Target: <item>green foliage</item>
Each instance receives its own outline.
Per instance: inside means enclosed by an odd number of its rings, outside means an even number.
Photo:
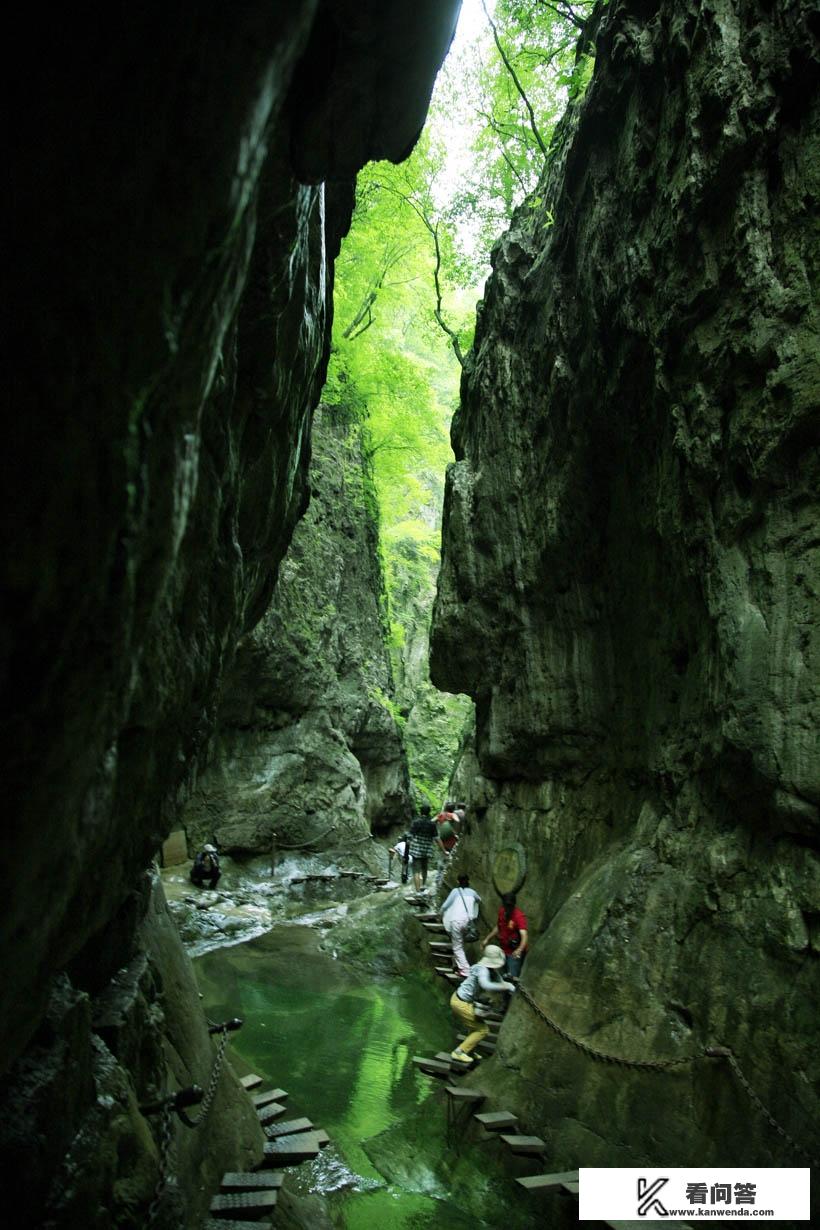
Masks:
[[[555,125],[568,100],[580,98],[592,77],[592,54],[587,30],[579,52],[578,37],[596,5],[586,0],[485,0],[480,36],[449,58],[438,82],[427,128],[410,158],[399,166],[383,163],[368,166],[359,176],[353,222],[336,266],[334,334],[324,399],[333,415],[360,428],[374,480],[365,497],[375,502],[387,596],[384,618],[401,702],[381,694],[375,697],[404,726],[414,779],[434,804],[440,802],[469,703],[462,698],[442,696],[417,675],[438,574],[444,469],[451,458],[448,425],[457,401],[460,366],[471,344],[475,309],[491,246],[518,205],[527,199],[536,229],[551,227],[554,218],[538,190]],[[482,0],[464,0],[473,12]]]

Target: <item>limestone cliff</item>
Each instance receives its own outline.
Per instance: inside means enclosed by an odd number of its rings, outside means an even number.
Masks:
[[[269,852],[274,831],[280,846],[319,841],[320,848],[343,851],[353,860],[373,830],[404,822],[411,811],[407,770],[401,737],[389,707],[393,690],[384,611],[384,583],[379,561],[378,516],[373,483],[359,425],[346,421],[343,410],[321,406],[314,416],[310,473],[311,502],[284,557],[272,603],[259,625],[242,641],[223,687],[217,731],[209,752],[209,768],[201,775],[182,815],[190,843],[215,838],[223,849],[235,852]]]
[[[775,1119],[817,1158],[820,974],[820,650],[818,516],[818,273],[818,24],[816,7],[805,0],[611,0],[599,29],[595,73],[585,98],[558,131],[549,176],[497,247],[453,433],[457,461],[447,477],[443,567],[434,621],[433,678],[441,687],[472,694],[477,706],[476,745],[462,758],[457,789],[476,805],[461,855],[487,896],[525,876],[519,895],[535,937],[524,985],[560,1024],[601,1050],[647,1059],[700,1054],[709,1043],[728,1045]],[[806,1163],[756,1110],[724,1061],[699,1058],[664,1075],[599,1064],[562,1040],[519,999],[504,1028],[494,1083],[547,1141],[552,1164]]]
[[[4,1108],[35,1087],[30,1071],[56,1038],[66,1068],[86,1072],[64,1113],[55,1114],[43,1081],[35,1114],[43,1166],[22,1146],[13,1178],[23,1191],[17,1203],[39,1225],[45,1201],[59,1224],[94,1225],[112,1190],[138,1168],[144,1181],[118,1225],[145,1224],[147,1177],[157,1180],[155,1140],[141,1116],[111,1161],[63,1214],[56,1175],[74,1135],[88,1147],[148,1092],[142,1069],[119,1062],[109,1087],[94,1082],[90,1054],[102,1055],[86,1008],[63,1015],[67,1027],[55,1026],[54,996],[83,1003],[103,994],[134,955],[145,898],[133,894],[148,862],[171,827],[212,728],[219,685],[238,641],[263,615],[295,522],[305,506],[311,413],[326,371],[334,256],[351,215],[351,178],[368,157],[402,158],[419,134],[434,77],[452,33],[459,0],[300,0],[266,3],[85,8],[80,12],[28,11],[16,32],[11,164],[17,268],[13,305],[10,437],[3,451],[0,658],[9,825],[4,848],[7,873],[1,955],[6,977],[0,1024]]]

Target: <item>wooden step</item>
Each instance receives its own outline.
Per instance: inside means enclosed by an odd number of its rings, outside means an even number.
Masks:
[[[500,1138],[515,1154],[544,1155],[547,1147],[544,1141],[537,1137],[517,1134],[505,1134],[501,1133]]]
[[[255,1074],[249,1074],[240,1078],[240,1082],[246,1090],[250,1090],[256,1088],[262,1084],[263,1082],[262,1078]]]
[[[459,1061],[453,1060],[451,1054],[448,1052],[436,1052],[434,1058],[439,1062],[451,1064],[455,1068],[461,1068],[462,1066]]]
[[[328,1133],[322,1129],[318,1129],[313,1134],[315,1137],[316,1141],[321,1148],[325,1147],[330,1141],[330,1137]]]
[[[640,1230],[640,1227],[645,1227],[646,1222],[630,1221],[603,1221],[602,1224],[610,1227],[614,1230]],[[672,1230],[693,1230],[693,1224],[691,1223],[674,1221],[663,1219],[664,1224],[672,1228]]]
[[[286,1111],[286,1106],[281,1103],[273,1102],[257,1112],[259,1121],[263,1125],[269,1123]]]
[[[446,929],[442,923],[426,922],[422,924],[424,928],[432,933],[443,934],[447,934]]]
[[[415,917],[421,922],[440,922],[440,916],[435,912],[423,912],[416,913]]]
[[[314,1125],[310,1119],[303,1117],[275,1124],[265,1127],[265,1133],[268,1139],[275,1139],[282,1136],[290,1136],[299,1133],[314,1130]]]
[[[569,1183],[576,1183],[578,1179],[578,1170],[568,1172],[548,1173],[523,1177],[516,1180],[518,1184],[527,1190],[548,1192],[562,1190]]]
[[[485,1100],[486,1095],[479,1090],[469,1088],[462,1086],[447,1085],[446,1088],[446,1093],[457,1102],[469,1104],[479,1104]]]
[[[444,941],[428,941],[428,945],[433,952],[452,953],[452,947],[451,943]]]
[[[568,1181],[562,1185],[564,1190],[571,1194],[578,1195],[580,1185],[578,1181]]]
[[[263,1147],[263,1165],[284,1166],[298,1164],[306,1160],[315,1158],[319,1154],[320,1144],[313,1133],[305,1132],[286,1137],[282,1137],[265,1143]]]
[[[415,1056],[412,1061],[414,1065],[418,1067],[427,1074],[442,1077],[450,1078],[453,1072],[453,1068],[450,1061],[446,1063],[437,1059]]]
[[[493,1130],[500,1131],[509,1128],[514,1128],[518,1121],[517,1115],[507,1111],[499,1111],[495,1112],[478,1113],[472,1116],[488,1130]]]
[[[260,1230],[260,1225],[266,1224],[270,1226],[270,1222],[262,1223],[256,1220],[238,1220],[228,1217],[226,1218],[220,1217],[207,1218],[204,1223],[203,1230]]]
[[[281,1188],[284,1176],[281,1172],[228,1172],[223,1175],[220,1184],[221,1190],[226,1192],[235,1191],[245,1191],[265,1189],[272,1190]]]
[[[460,984],[464,979],[450,967],[440,966],[435,966],[435,972],[448,981],[455,984]]]
[[[214,1218],[229,1218],[237,1211],[249,1218],[260,1217],[274,1210],[278,1199],[278,1192],[274,1190],[262,1190],[247,1192],[235,1192],[217,1195],[212,1198],[209,1211]]]
[[[287,1099],[288,1093],[282,1089],[274,1089],[251,1095],[251,1099],[255,1107],[259,1109],[267,1105],[272,1102],[280,1102]]]

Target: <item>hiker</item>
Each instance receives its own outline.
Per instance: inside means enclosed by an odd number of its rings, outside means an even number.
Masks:
[[[456,970],[462,978],[466,978],[470,970],[470,964],[465,953],[464,942],[474,942],[479,938],[476,924],[481,898],[475,890],[469,887],[469,877],[463,874],[458,876],[458,886],[451,891],[441,907],[442,922],[450,936]]]
[[[500,948],[490,944],[485,950],[483,957],[469,969],[468,975],[451,995],[450,1006],[459,1023],[467,1029],[467,1036],[451,1053],[451,1058],[465,1064],[472,1063],[475,1057],[471,1054],[489,1032],[489,1026],[478,1017],[475,1006],[479,991],[494,993],[512,993],[516,990],[512,983],[492,978],[489,972],[504,967],[504,954]]]
[[[446,802],[441,812],[437,815],[436,820],[438,835],[441,845],[442,856],[437,869],[435,886],[436,892],[440,892],[448,864],[458,840],[457,827],[459,821],[455,813],[455,805],[451,802]]]
[[[216,847],[211,844],[205,844],[202,851],[197,854],[190,872],[190,878],[192,883],[199,888],[203,887],[204,882],[208,879],[211,890],[216,888],[221,875]]]
[[[409,851],[409,834],[405,833],[394,846],[389,848],[389,854],[397,856],[401,864],[401,883],[406,884],[409,877],[409,868],[412,861]]]
[[[425,802],[420,809],[420,815],[414,820],[410,830],[409,853],[413,861],[413,880],[417,894],[426,891],[426,885],[430,853],[434,845],[442,849],[435,821],[431,817],[431,806]]]
[[[499,908],[497,924],[486,937],[483,942],[484,948],[496,937],[505,955],[505,971],[508,977],[516,978],[520,976],[521,968],[528,949],[528,925],[526,915],[516,906],[516,896],[512,893],[501,894],[501,904]]]

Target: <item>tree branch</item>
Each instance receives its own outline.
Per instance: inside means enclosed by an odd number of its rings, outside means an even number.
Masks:
[[[544,157],[547,158],[547,148],[542,138],[536,122],[534,111],[513,66],[504,49],[499,37],[496,25],[490,17],[486,7],[485,0],[481,0],[483,10],[492,31],[495,43],[502,60],[528,112],[531,127],[537,143]]]

